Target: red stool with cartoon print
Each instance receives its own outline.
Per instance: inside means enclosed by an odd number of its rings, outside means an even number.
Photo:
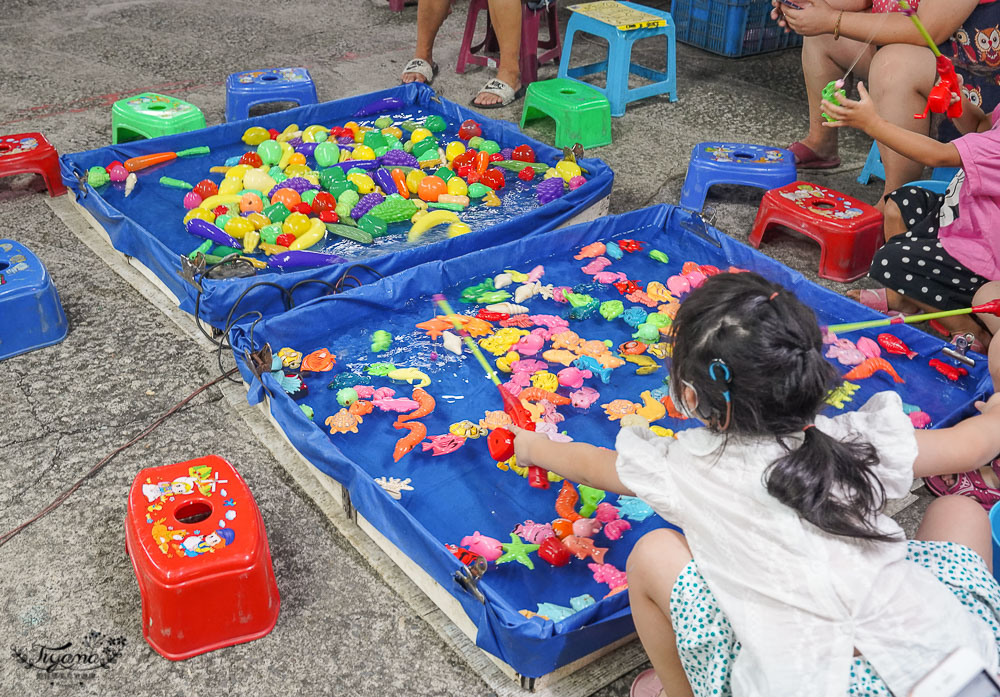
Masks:
[[[818,276],[840,282],[850,282],[868,273],[875,252],[883,245],[883,215],[874,207],[837,191],[801,181],[797,181],[782,187],[770,190],[763,196],[749,240],[752,246],[759,248],[763,239],[774,227],[779,226],[801,233],[819,243],[821,251]]]
[[[57,151],[40,132],[7,135],[0,135],[0,177],[12,176],[17,174],[32,173],[41,175],[52,198],[67,192],[62,182]]]
[[[182,660],[205,652],[263,637],[273,629],[279,612],[280,602],[263,522],[250,490],[232,465],[219,456],[211,455],[189,461],[140,471],[130,489],[126,522],[126,542],[142,598],[143,636],[154,650],[170,660]]]

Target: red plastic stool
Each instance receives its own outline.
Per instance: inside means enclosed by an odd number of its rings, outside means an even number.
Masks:
[[[62,182],[57,151],[45,138],[41,133],[34,132],[9,135],[0,135],[0,178],[25,173],[35,173],[41,175],[52,198],[66,193],[66,188]]]
[[[231,464],[215,454],[193,460],[140,471],[131,487],[126,518],[126,543],[142,597],[142,621],[144,638],[156,652],[171,660],[182,660],[205,652],[263,637],[273,629],[279,612],[280,603],[263,522],[250,490]]]
[[[802,181],[797,181],[782,187],[770,190],[763,196],[749,240],[751,245],[758,249],[766,234],[775,226],[781,226],[803,234],[819,243],[821,253],[818,276],[840,282],[850,282],[866,274],[870,267],[874,254],[883,243],[883,215],[872,206],[839,192]]]
[[[519,66],[522,86],[538,80],[538,66],[542,63],[559,59],[562,47],[558,27],[556,2],[552,2],[547,8],[532,11],[522,4],[522,19]],[[483,51],[498,51],[494,29],[488,13],[488,0],[471,0],[467,17],[467,21],[456,68],[456,73],[464,73],[467,64],[487,66],[493,59],[483,55],[473,55]],[[478,16],[481,11],[487,11],[487,25],[485,38],[481,43],[473,45]],[[539,41],[540,24],[544,14],[547,22],[549,37],[546,41]],[[539,54],[539,48],[545,52]]]

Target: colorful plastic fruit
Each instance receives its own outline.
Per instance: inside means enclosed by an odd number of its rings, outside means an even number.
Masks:
[[[309,217],[301,213],[295,212],[289,215],[282,224],[282,232],[290,234],[296,237],[304,233],[310,228],[311,224]]]
[[[441,194],[447,194],[447,185],[445,181],[436,176],[430,175],[423,178],[419,181],[417,195],[423,200],[429,202],[436,202]]]
[[[495,168],[486,171],[481,174],[480,181],[491,188],[495,191],[505,187],[505,178],[502,170]]]
[[[530,167],[524,167],[518,174],[518,178],[524,181],[530,181],[534,178],[536,173],[534,169]]]
[[[467,141],[474,137],[482,135],[482,130],[479,124],[470,118],[462,123],[459,132],[459,137],[463,140]]]
[[[531,163],[535,162],[535,152],[528,144],[522,144],[513,149],[512,158],[514,160]]]
[[[272,204],[277,203],[282,203],[290,210],[296,205],[301,202],[301,195],[296,191],[289,188],[281,188],[274,192],[270,199]]]

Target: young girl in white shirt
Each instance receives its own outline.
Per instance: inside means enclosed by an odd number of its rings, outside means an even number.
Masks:
[[[641,498],[686,534],[661,529],[640,538],[627,562],[630,602],[637,631],[655,670],[639,674],[631,694],[643,697],[667,696],[840,697],[847,695],[904,696],[922,676],[957,647],[971,648],[996,674],[1000,636],[1000,587],[990,574],[991,540],[987,516],[974,500],[953,496],[936,499],[929,507],[914,541],[907,541],[899,525],[881,512],[886,499],[906,496],[914,477],[967,471],[1000,453],[1000,403],[995,396],[978,408],[983,412],[947,429],[915,432],[895,392],[878,393],[857,411],[829,418],[820,415],[828,391],[839,381],[839,373],[822,355],[822,338],[814,313],[781,287],[751,273],[712,276],[683,302],[676,316],[671,381],[673,402],[706,425],[678,433],[676,441],[637,427],[621,429],[614,452],[582,443],[556,443],[541,434],[518,430],[514,445],[519,466],[538,465],[581,484]]]

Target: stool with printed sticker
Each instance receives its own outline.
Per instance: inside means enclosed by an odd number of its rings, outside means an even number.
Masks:
[[[292,102],[299,106],[316,104],[318,100],[315,85],[308,70],[300,67],[290,67],[247,71],[230,74],[226,81],[226,121],[230,122],[248,118],[250,109],[258,105],[277,102]]]
[[[18,134],[0,135],[0,177],[29,173],[41,175],[51,196],[55,197],[66,193],[66,188],[62,182],[57,151],[45,138],[41,133],[31,132]]]
[[[762,199],[748,243],[758,249],[765,236],[778,226],[798,232],[819,243],[821,251],[818,276],[840,282],[854,281],[867,273],[875,253],[884,242],[882,214],[872,206],[837,191],[801,181],[768,191]]]
[[[273,629],[281,606],[263,522],[254,499],[245,482],[231,464],[215,454],[190,461],[140,470],[130,489],[126,519],[126,544],[142,597],[143,636],[153,649],[170,660],[183,660],[202,653],[263,637]]]
[[[202,111],[195,105],[174,97],[152,93],[144,93],[116,101],[112,106],[112,143],[115,144],[192,131],[206,127],[206,122]]]
[[[709,187],[719,184],[731,184],[769,189],[777,188],[796,181],[797,177],[794,155],[786,149],[756,145],[721,142],[702,142],[693,148],[686,177],[681,191],[680,205],[690,210],[701,212]]]
[[[29,249],[12,240],[0,240],[0,360],[60,342],[67,336],[68,323],[57,292],[44,265]]]

